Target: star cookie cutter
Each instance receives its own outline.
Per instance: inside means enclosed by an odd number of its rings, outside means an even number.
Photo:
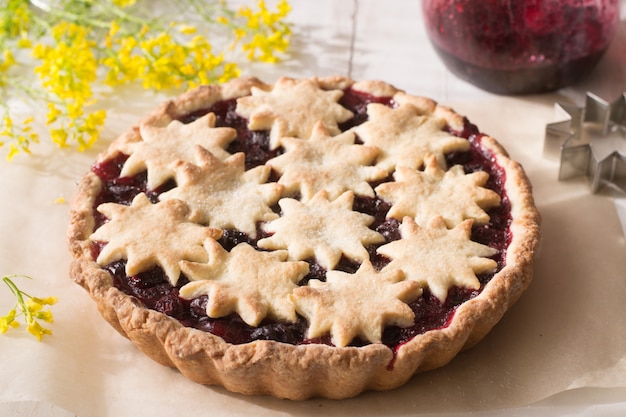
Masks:
[[[591,191],[595,193],[605,186],[612,186],[626,193],[626,92],[613,102],[608,102],[591,93],[587,93],[584,108],[572,105],[557,103],[555,107],[559,121],[547,125],[545,131],[544,154],[548,156],[557,156],[560,150],[560,166],[558,180],[566,180],[586,175],[590,183]]]

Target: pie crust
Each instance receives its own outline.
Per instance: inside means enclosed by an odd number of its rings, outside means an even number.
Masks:
[[[316,397],[339,399],[355,396],[366,390],[388,390],[406,383],[414,374],[442,366],[484,337],[530,284],[533,260],[540,239],[539,218],[526,174],[495,139],[478,132],[462,135],[471,124],[464,117],[430,99],[411,95],[381,81],[354,81],[345,77],[295,79],[284,77],[271,85],[254,78],[242,78],[220,85],[203,86],[164,103],[113,142],[81,180],[72,203],[68,239],[73,259],[70,276],[91,295],[104,319],[154,361],[175,368],[190,379],[201,384],[220,385],[233,392],[298,400]],[[119,289],[108,265],[122,261],[127,278],[159,267],[184,300],[206,297],[206,315],[213,318],[235,315],[252,328],[268,320],[279,323],[306,322],[304,340],[296,344],[265,339],[233,344],[210,332],[187,326]],[[406,328],[414,324],[415,310],[409,305],[427,294],[443,302],[454,288],[466,288],[472,295],[453,308],[443,325],[416,333],[391,347],[382,342],[387,327]],[[242,153],[231,151],[239,133],[206,109],[230,101],[236,102],[235,114],[247,121],[248,130],[266,133],[271,156],[251,167]],[[124,203],[102,200],[105,176],[96,168],[123,156],[119,177],[146,176],[146,189]],[[392,239],[373,226],[374,216],[354,210],[357,200],[379,198],[389,204],[388,216],[396,219],[397,236]],[[488,172],[449,165],[449,155],[468,153],[473,146],[500,173],[501,191],[487,188]],[[506,203],[507,226],[499,248],[472,240],[473,229],[490,226],[490,210]],[[340,101],[347,92],[369,98],[360,118]],[[250,242],[226,248],[218,242],[225,230],[236,230],[250,237]],[[325,278],[302,281],[314,265],[326,271]],[[381,268],[372,258],[386,259]],[[347,261],[354,270],[340,267]]]

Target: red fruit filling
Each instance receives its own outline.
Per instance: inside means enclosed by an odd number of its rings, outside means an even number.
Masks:
[[[145,307],[156,310],[178,320],[184,325],[212,333],[233,344],[245,343],[255,340],[272,340],[292,344],[324,343],[331,344],[329,337],[312,340],[306,338],[307,321],[301,317],[294,323],[281,323],[266,319],[257,327],[248,326],[236,313],[219,319],[206,316],[207,296],[202,296],[189,301],[179,297],[179,289],[189,281],[182,275],[175,287],[170,284],[161,268],[157,267],[130,277],[125,274],[125,261],[119,260],[103,267],[113,276],[114,285],[123,292],[140,300]],[[496,165],[492,154],[481,146],[482,135],[475,126],[466,121],[463,131],[449,131],[455,135],[469,139],[472,148],[467,152],[447,154],[446,159],[449,166],[461,163],[467,173],[482,170],[490,174],[487,187],[497,192],[502,198],[501,205],[489,211],[491,223],[473,228],[472,240],[494,247],[498,252],[494,257],[500,270],[504,265],[506,250],[510,240],[510,205],[503,187],[505,179],[503,169]],[[477,290],[456,287],[450,288],[447,299],[442,303],[426,289],[421,297],[409,304],[415,314],[414,326],[406,328],[390,326],[383,331],[383,343],[394,350],[414,337],[430,330],[446,327],[450,322],[457,307],[464,302],[478,295],[494,274],[483,274],[478,277],[482,288]],[[220,101],[208,108],[184,116],[179,120],[188,123],[209,112],[216,113],[216,127],[229,126],[237,129],[237,137],[227,149],[230,153],[245,152],[247,169],[259,165],[281,153],[281,149],[270,151],[268,147],[269,139],[267,131],[251,131],[247,129],[247,121],[235,114],[236,100]],[[173,180],[154,190],[147,189],[145,172],[132,177],[119,177],[127,155],[120,155],[113,159],[93,165],[92,170],[103,181],[103,187],[94,204],[93,211],[97,227],[107,220],[95,209],[100,203],[111,202],[128,205],[138,193],[145,193],[156,204],[159,194],[176,186]],[[374,216],[376,220],[370,227],[383,235],[387,242],[399,239],[399,220],[385,217],[391,205],[378,198],[356,197],[353,209]],[[390,98],[379,98],[347,88],[340,103],[355,114],[354,118],[339,126],[344,131],[367,120],[366,105],[374,101],[393,107],[397,104]],[[225,230],[220,242],[227,251],[243,241],[255,246],[256,240],[237,230]],[[311,279],[325,280],[326,271],[312,259],[309,273],[298,285],[305,285]],[[382,268],[389,260],[375,252],[378,245],[367,247],[376,268]],[[360,266],[344,258],[336,269],[354,273]],[[93,246],[94,260],[104,244],[96,242]],[[368,343],[356,339],[351,345],[360,346]],[[258,228],[257,240],[267,236]]]

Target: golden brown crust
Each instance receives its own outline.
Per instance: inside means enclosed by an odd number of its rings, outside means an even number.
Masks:
[[[385,82],[377,80],[366,80],[364,81],[358,81],[352,84],[352,88],[357,91],[365,93],[370,94],[376,97],[393,97],[398,91],[395,87]]]
[[[330,77],[314,78],[320,87],[326,90],[340,89],[341,90],[346,89],[354,85],[354,81],[348,77],[340,76],[328,76]]]
[[[477,297],[460,305],[448,327],[419,335],[398,348],[396,354],[382,344],[370,344],[363,347],[334,347],[318,344],[292,345],[271,341],[259,341],[233,346],[215,335],[183,326],[177,321],[158,312],[144,308],[138,301],[115,288],[111,276],[94,261],[89,237],[94,231],[93,203],[102,185],[96,174],[89,173],[80,180],[76,197],[72,202],[68,239],[73,259],[70,276],[90,294],[102,315],[119,333],[128,338],[149,357],[166,366],[174,367],[190,379],[201,384],[220,385],[231,391],[254,395],[268,395],[296,400],[301,400],[317,396],[337,399],[353,397],[365,390],[388,390],[402,385],[416,373],[443,366],[462,350],[475,345],[497,322],[531,282],[533,256],[539,245],[539,215],[535,207],[529,181],[521,166],[510,159],[503,148],[491,137],[482,137],[482,145],[493,153],[497,164],[506,171],[506,193],[510,201],[513,221],[510,227],[512,238],[506,256],[506,266],[494,276]],[[269,92],[270,86],[254,78],[235,80],[222,87],[203,87],[164,104],[141,122],[163,126],[166,121],[205,108],[217,101],[249,94],[252,86]],[[441,115],[455,128],[464,118],[450,109],[438,106],[430,99],[411,97],[382,82],[356,82],[344,77],[316,79],[323,88],[344,88],[353,85],[363,91],[386,96],[395,94],[398,102],[416,103],[423,111]],[[136,127],[119,137],[118,141],[140,140]],[[115,142],[99,159],[105,161],[118,153]]]

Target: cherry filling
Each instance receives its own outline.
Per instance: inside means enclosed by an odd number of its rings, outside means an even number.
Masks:
[[[212,333],[233,344],[246,343],[255,340],[272,340],[293,344],[323,343],[332,344],[329,337],[312,340],[306,338],[307,321],[301,317],[294,323],[280,323],[266,319],[257,327],[248,326],[236,313],[219,319],[206,316],[207,296],[202,296],[192,300],[181,299],[179,289],[190,281],[182,275],[175,287],[171,285],[161,268],[157,267],[130,277],[125,275],[125,261],[119,260],[103,267],[110,273],[117,288],[141,301],[146,307],[161,312],[178,320],[184,325]],[[510,241],[510,204],[503,187],[505,179],[504,170],[496,164],[493,155],[481,145],[482,135],[475,126],[466,121],[463,131],[449,131],[453,134],[470,140],[470,151],[446,154],[448,166],[462,164],[467,173],[483,170],[489,173],[489,182],[485,185],[503,197],[500,206],[488,211],[491,223],[473,228],[471,239],[490,246],[498,250],[494,258],[499,270],[504,266],[506,250]],[[448,298],[442,303],[426,289],[421,296],[409,305],[415,313],[414,325],[407,328],[388,326],[383,333],[383,343],[395,350],[418,334],[448,326],[457,307],[464,302],[477,296],[488,281],[493,277],[493,273],[478,276],[481,286],[479,290],[454,287],[449,289]],[[245,152],[247,169],[259,165],[281,153],[281,149],[269,150],[268,131],[251,131],[247,129],[247,121],[235,114],[236,100],[226,100],[180,118],[181,122],[188,123],[209,112],[216,114],[216,127],[229,126],[237,130],[237,136],[227,149],[230,153]],[[96,209],[101,203],[112,202],[128,205],[137,194],[144,193],[156,204],[159,194],[177,186],[173,180],[154,190],[147,189],[145,172],[132,177],[119,177],[127,155],[120,155],[115,158],[94,165],[92,170],[102,180],[103,186],[94,204],[93,211],[97,228],[107,220]],[[400,238],[398,220],[384,217],[391,206],[380,198],[356,197],[353,209],[373,216],[376,220],[370,227],[383,235],[386,240],[383,244]],[[396,106],[391,98],[380,98],[346,89],[340,103],[356,115],[339,127],[344,131],[367,120],[366,105],[372,102],[382,103],[391,107]],[[241,242],[246,242],[254,246],[257,240],[267,236],[259,227],[256,239],[236,230],[225,230],[219,243],[228,251]],[[312,259],[308,274],[298,285],[305,285],[311,279],[325,280],[326,271]],[[376,252],[377,245],[367,248],[374,266],[380,269],[390,261]],[[360,266],[344,258],[336,268],[348,272],[355,272]],[[103,247],[103,243],[95,242],[92,247],[94,260]],[[368,342],[356,340],[352,344],[360,347]]]
[[[484,89],[502,94],[537,93],[551,91],[572,83],[590,72],[604,54],[615,32],[619,18],[618,1],[596,1],[590,2],[574,0],[528,1],[502,2],[497,1],[447,0],[432,0],[423,2],[426,30],[435,49],[448,67],[457,75]]]

